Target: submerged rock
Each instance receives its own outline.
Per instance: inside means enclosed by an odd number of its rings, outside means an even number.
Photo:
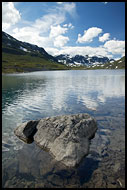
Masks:
[[[73,167],[80,163],[81,159],[88,154],[89,150],[89,142],[94,136],[97,129],[97,124],[95,119],[88,114],[76,114],[74,115],[66,115],[53,117],[49,117],[35,121],[30,121],[20,125],[20,126],[16,128],[14,132],[16,136],[17,136],[22,140],[25,142],[29,143],[33,141],[34,140],[36,144],[40,146],[43,150],[47,150],[53,155],[56,160],[61,162],[67,166],[72,167]]]

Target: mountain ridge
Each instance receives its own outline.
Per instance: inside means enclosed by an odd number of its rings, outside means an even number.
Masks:
[[[55,57],[47,53],[44,48],[40,47],[36,45],[25,42],[20,41],[16,39],[10,35],[2,31],[2,72],[4,73],[25,72],[37,71],[54,70],[70,70],[77,69],[75,70],[84,69],[121,69],[125,68],[125,57],[121,58],[120,60],[121,62],[110,59],[107,57],[101,56],[94,56],[84,55],[86,56],[79,55],[71,56],[67,54],[63,54],[55,56]]]
[[[44,49],[44,48],[25,42],[20,41],[16,39],[10,35],[2,31],[2,72],[4,73],[23,72],[39,71],[44,70],[63,70],[68,69],[67,66],[63,65],[62,63],[58,63],[57,59],[51,55],[47,53]]]
[[[82,66],[80,65],[85,66],[90,66],[100,64],[104,64],[108,62],[115,61],[114,59],[109,59],[108,57],[100,56],[91,56],[87,55],[83,56],[84,55],[78,55],[78,54],[74,56],[70,56],[69,54],[61,54],[57,56],[54,57],[57,58],[58,62],[64,63],[65,65],[72,66],[77,65]]]
[[[23,52],[22,53],[24,56],[25,52],[34,53],[33,51],[36,51],[36,53],[39,52],[37,53],[42,55],[40,56],[46,56],[44,57],[53,61],[57,62],[57,58],[56,60],[55,57],[52,56],[45,51],[44,48],[40,47],[36,46],[38,45],[31,44],[27,42],[23,42],[16,39],[10,35],[2,31],[2,46],[4,42],[5,45],[6,43],[6,47],[3,47],[3,52],[6,52],[7,47],[8,49],[10,48],[14,48],[17,52],[18,54],[19,50]]]

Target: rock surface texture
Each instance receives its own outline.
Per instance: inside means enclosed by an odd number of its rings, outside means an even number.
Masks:
[[[73,115],[65,115],[61,116],[49,117],[35,121],[31,121],[24,123],[17,127],[14,131],[15,135],[19,137],[22,140],[27,143],[29,143],[33,141],[38,145],[44,150],[48,150],[53,156],[56,160],[61,162],[65,165],[69,167],[73,167],[80,163],[83,157],[87,155],[89,151],[89,142],[94,136],[97,129],[97,123],[95,119],[88,114],[77,114]]]

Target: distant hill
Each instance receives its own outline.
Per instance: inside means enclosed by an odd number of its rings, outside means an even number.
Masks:
[[[125,67],[125,56],[120,59],[116,61],[113,59],[109,59],[108,57],[100,56],[94,56],[84,55],[86,56],[79,55],[71,56],[67,54],[62,54],[54,57],[59,61],[57,62],[60,62],[72,68],[72,69],[76,68],[75,69],[79,68],[82,69],[124,69]]]
[[[67,69],[67,66],[64,65],[60,63],[58,63],[56,58],[48,54],[44,49],[45,48],[41,48],[36,45],[33,45],[29,43],[18,41],[20,40],[17,40],[8,34],[4,32],[2,32],[2,71],[3,73],[20,72],[25,72],[43,70],[56,70]]]
[[[92,65],[92,69],[125,69],[125,56],[120,59],[116,61],[111,61],[103,65],[94,66],[94,68]]]
[[[124,69],[125,67],[125,56],[120,59],[111,63],[107,63],[105,66],[105,68],[116,69]]]
[[[114,59],[109,59],[108,57],[100,56],[102,55],[98,56],[94,56],[84,55],[86,56],[79,55],[71,56],[67,54],[60,54],[62,55],[55,56],[59,63],[60,62],[61,62],[65,64],[65,65],[72,66],[72,67],[75,66],[88,66],[97,65],[104,64],[111,61],[114,61]]]

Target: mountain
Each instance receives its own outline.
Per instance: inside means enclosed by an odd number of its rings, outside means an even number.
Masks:
[[[125,68],[125,57],[121,58],[121,59],[116,61],[112,59],[106,58],[108,57],[98,56],[92,56],[84,55],[86,56],[79,55],[71,56],[66,54],[66,55],[62,54],[54,57],[48,54],[44,49],[44,48],[28,43],[20,41],[16,39],[10,35],[4,32],[2,32],[2,71],[3,73],[24,72],[39,71],[46,70],[56,70],[83,69],[121,69]]]
[[[103,69],[125,69],[125,56],[116,61],[110,61],[110,62],[105,64],[103,67]]]
[[[64,63],[65,65],[72,66],[87,66],[91,67],[93,65],[97,65],[104,64],[111,61],[115,61],[112,59],[107,58],[109,57],[97,56],[90,56],[86,55],[86,56],[79,55],[71,56],[67,54],[63,55],[65,54],[62,54],[54,57],[58,60],[58,62]]]
[[[111,60],[108,62],[104,64],[88,66],[87,69],[93,69],[91,70],[96,69],[125,69],[125,56],[120,59],[116,61],[114,60],[115,61]]]
[[[4,32],[2,32],[2,72],[6,73],[15,72],[24,72],[42,70],[52,70],[67,69],[67,66],[64,65],[58,62],[56,58],[48,54],[44,49],[32,44],[20,41],[16,39],[10,35]]]

